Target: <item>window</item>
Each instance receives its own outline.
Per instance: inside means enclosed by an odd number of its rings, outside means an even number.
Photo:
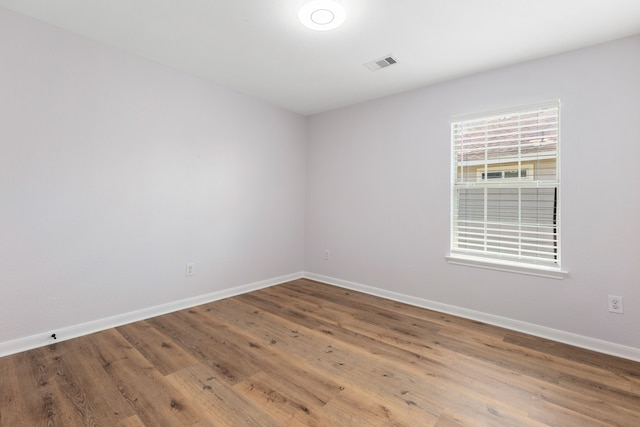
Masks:
[[[521,108],[511,111],[453,118],[451,125],[451,132],[453,153],[452,190],[451,252],[450,262],[476,265],[530,273],[560,271],[559,206],[559,102],[555,102]]]

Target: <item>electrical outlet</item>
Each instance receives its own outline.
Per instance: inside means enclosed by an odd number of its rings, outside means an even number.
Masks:
[[[329,250],[324,250],[323,255],[323,260],[325,261],[329,261],[330,257],[330,253]]]
[[[609,312],[617,313],[621,314],[624,312],[623,309],[623,298],[619,296],[608,295],[608,302]]]
[[[195,264],[193,263],[187,263],[186,266],[185,272],[185,276],[193,276],[194,272],[194,268]]]

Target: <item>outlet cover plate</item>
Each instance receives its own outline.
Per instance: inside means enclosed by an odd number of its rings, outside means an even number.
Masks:
[[[185,276],[193,276],[194,272],[195,263],[187,263],[186,265],[185,272]]]
[[[608,306],[609,312],[621,314],[624,312],[623,307],[623,298],[619,296],[609,295],[608,296]]]

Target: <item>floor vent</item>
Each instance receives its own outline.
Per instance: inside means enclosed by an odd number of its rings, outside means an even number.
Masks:
[[[397,63],[397,59],[396,59],[391,55],[386,56],[364,64],[364,66],[372,71],[376,71],[389,66],[393,65]]]

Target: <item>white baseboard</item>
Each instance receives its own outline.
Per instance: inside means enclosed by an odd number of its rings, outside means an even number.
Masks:
[[[400,302],[481,322],[540,337],[586,349],[627,359],[640,362],[640,349],[609,342],[576,334],[490,314],[432,301],[386,290],[357,283],[313,273],[305,272],[304,277],[309,279]]]
[[[177,311],[264,288],[298,279],[303,277],[303,273],[299,272],[227,289],[138,310],[63,328],[55,331],[56,337],[55,341],[51,336],[53,330],[10,341],[0,343],[0,357],[75,338],[130,323]]]
[[[432,301],[361,284],[331,277],[307,272],[298,272],[211,293],[151,307],[60,329],[55,331],[57,339],[53,340],[49,331],[10,341],[0,343],[0,357],[75,338],[119,326],[230,297],[302,278],[306,278],[381,297],[493,325],[610,355],[640,362],[640,349],[571,333],[520,321]]]

